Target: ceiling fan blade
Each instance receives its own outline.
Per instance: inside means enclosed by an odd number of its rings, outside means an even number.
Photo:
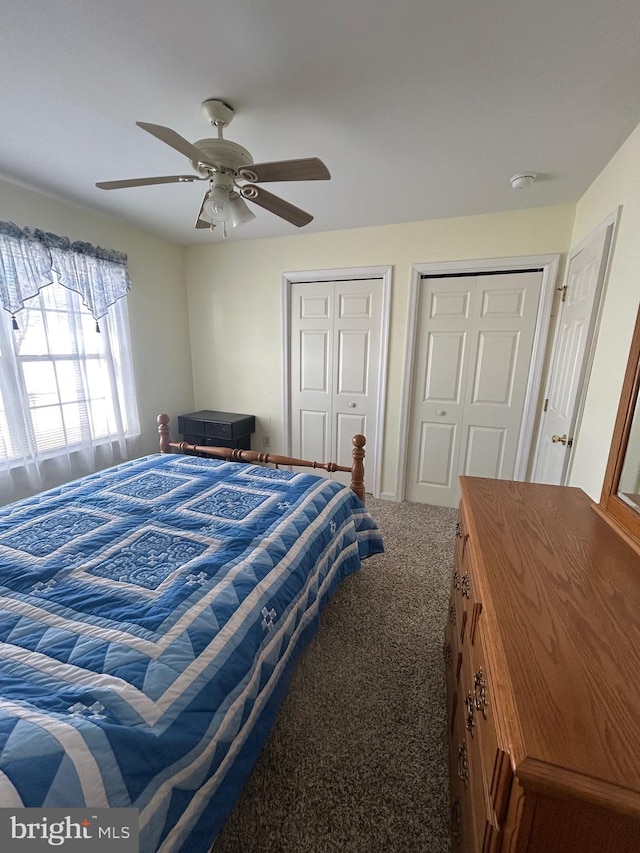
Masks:
[[[203,212],[205,202],[209,194],[207,191],[203,197],[196,221],[194,227],[197,229],[210,228],[212,223],[200,218]]]
[[[252,184],[248,184],[241,188],[241,193],[246,199],[255,203],[296,226],[301,227],[314,220],[312,215],[258,186]]]
[[[172,129],[163,126],[142,122],[135,122],[138,126],[158,139],[186,156],[191,160],[204,163],[211,166],[215,166],[215,164],[208,160],[203,152],[189,142]]]
[[[328,180],[331,176],[325,164],[317,157],[261,163],[239,169],[239,175],[249,181],[255,182],[314,180]]]
[[[196,176],[190,175],[178,175],[174,176],[162,176],[103,182],[96,183],[97,188],[108,190],[115,189],[178,182],[191,182],[203,179]]]

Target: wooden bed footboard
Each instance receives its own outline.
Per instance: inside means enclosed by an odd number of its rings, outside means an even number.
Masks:
[[[180,452],[193,451],[230,461],[253,463],[270,463],[276,465],[319,468],[331,473],[336,471],[350,473],[351,477],[350,487],[364,504],[365,499],[364,478],[364,463],[366,438],[362,435],[355,435],[352,440],[353,447],[352,456],[353,460],[351,467],[343,466],[333,462],[322,463],[287,456],[233,448],[195,445],[184,442],[172,442],[170,436],[170,417],[166,414],[159,414],[157,419],[161,453],[170,453],[173,448]]]

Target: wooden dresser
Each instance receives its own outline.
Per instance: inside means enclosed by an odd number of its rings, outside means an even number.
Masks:
[[[454,569],[444,643],[447,685],[452,847],[454,853],[505,851],[512,853],[636,853],[640,850],[640,557],[593,511],[590,500],[580,489],[463,477]]]

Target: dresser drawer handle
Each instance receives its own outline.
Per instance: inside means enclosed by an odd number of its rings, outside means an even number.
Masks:
[[[470,580],[469,575],[466,574],[462,576],[461,583],[461,590],[462,596],[468,599],[470,598]]]
[[[460,588],[460,576],[458,572],[454,570],[452,578],[453,588],[457,590],[461,589]]]
[[[474,700],[475,708],[481,712],[485,720],[487,717],[487,709],[486,686],[483,671],[481,667],[474,675]]]
[[[474,724],[475,726],[474,715],[475,703],[473,694],[470,691],[464,701],[467,710],[467,714],[465,724],[466,728],[470,733],[473,738],[474,732]]]
[[[458,777],[464,784],[465,788],[467,787],[468,777],[469,777],[468,766],[468,761],[466,743],[461,743],[458,749]]]
[[[456,538],[461,538],[463,534],[462,533],[462,526],[460,522],[456,522],[455,534]]]

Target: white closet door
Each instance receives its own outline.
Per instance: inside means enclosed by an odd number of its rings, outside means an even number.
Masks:
[[[412,410],[406,496],[408,500],[437,504],[449,504],[457,475],[466,383],[469,361],[468,353],[470,333],[471,304],[475,279],[468,277],[425,279],[421,282]]]
[[[460,474],[507,479],[513,476],[532,353],[533,342],[542,282],[542,272],[516,272],[485,275],[423,279],[420,293],[418,339],[409,435],[410,444],[406,499],[448,506],[456,506],[459,499],[458,478]]]
[[[314,282],[292,285],[291,328],[291,416],[292,456],[318,461],[329,461],[332,445],[333,359],[334,282]]]
[[[381,337],[382,283],[381,279],[328,282],[298,283],[292,284],[291,329],[291,417],[292,455],[319,461],[332,461],[351,466],[352,436],[361,432],[367,439],[367,451],[373,458],[377,440],[376,431]],[[335,474],[334,478],[348,483],[349,475]],[[365,482],[369,491],[372,486],[366,476]]]

